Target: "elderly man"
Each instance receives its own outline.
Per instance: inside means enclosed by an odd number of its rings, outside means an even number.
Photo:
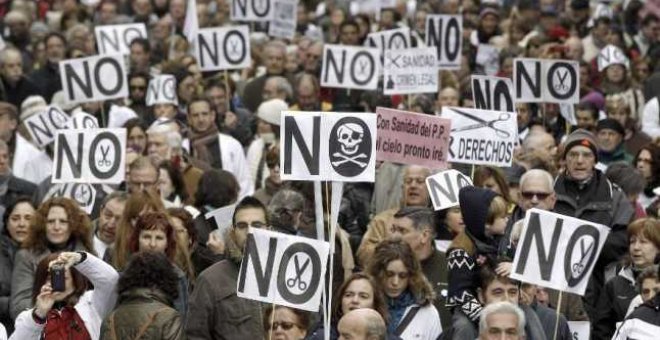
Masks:
[[[599,146],[598,153],[599,166],[603,166],[604,169],[609,165],[616,162],[624,162],[627,164],[631,164],[633,160],[633,156],[626,151],[624,141],[624,137],[626,133],[624,128],[618,120],[609,118],[598,121],[596,128],[596,134]]]
[[[434,305],[440,315],[443,329],[448,329],[451,325],[451,314],[445,305],[446,300],[442,293],[447,290],[447,261],[444,253],[439,251],[435,246],[436,227],[434,221],[434,216],[433,212],[430,208],[422,207],[404,207],[397,212],[393,217],[389,236],[392,238],[400,238],[409,245],[414,252],[416,257],[420,262],[423,271],[426,277],[433,287],[436,294]]]
[[[295,104],[291,106],[291,110],[296,111],[332,111],[332,106],[330,102],[322,101],[319,95],[320,88],[319,81],[317,77],[313,75],[305,73],[303,73],[295,78],[295,91],[297,100]]]
[[[262,97],[263,95],[263,101],[274,99],[279,99],[288,102],[290,102],[293,96],[293,89],[291,85],[287,79],[281,76],[272,76],[267,79],[264,85],[263,90]]]
[[[219,132],[216,125],[216,113],[212,108],[210,101],[204,97],[195,97],[188,104],[188,122],[190,129],[190,140],[183,143],[190,148],[191,154],[194,158],[207,164],[212,168],[221,169],[231,172],[236,178],[240,187],[239,198],[252,194],[254,190],[254,184],[242,145],[234,138],[229,135]]]
[[[479,340],[499,340],[503,339],[512,340],[521,340],[525,339],[525,326],[526,322],[524,313],[519,307],[509,302],[496,302],[483,309],[481,318],[479,324]]]
[[[365,267],[372,255],[378,243],[387,238],[387,234],[391,229],[392,219],[400,207],[383,211],[374,217],[369,224],[357,252],[358,260],[362,267]],[[415,206],[420,207],[425,207],[429,205],[429,194],[425,183],[426,177],[430,176],[430,169],[423,167],[414,165],[406,166],[403,177],[403,198],[401,207]]]
[[[339,339],[344,340],[385,340],[386,338],[387,329],[384,321],[381,315],[373,309],[362,308],[353,310],[347,313],[339,320],[338,327]]]
[[[264,62],[266,69],[266,74],[253,79],[247,83],[243,91],[242,97],[246,108],[252,112],[256,111],[259,105],[264,100],[263,92],[266,81],[269,77],[276,76],[283,76],[285,71],[285,65],[286,45],[280,41],[271,41],[265,45],[263,52],[264,58]]]
[[[267,210],[255,197],[246,197],[236,206],[232,221],[232,225],[227,233],[226,242],[226,259],[214,264],[201,273],[197,279],[195,287],[190,297],[187,328],[187,335],[189,340],[207,340],[264,339],[261,306],[259,302],[238,297],[236,291],[237,281],[249,228],[268,228]]]
[[[39,92],[37,85],[23,74],[23,66],[22,57],[20,51],[14,48],[8,48],[0,52],[0,71],[3,93],[2,94],[6,99],[6,101],[16,106],[20,106],[24,99],[31,95]]]
[[[94,231],[93,240],[94,249],[99,257],[103,258],[107,248],[114,244],[116,236],[117,227],[122,217],[128,196],[124,191],[116,191],[105,197],[101,205],[101,212],[99,218],[93,222],[93,227]]]
[[[627,253],[628,246],[626,228],[634,215],[634,210],[626,196],[619,188],[615,186],[595,167],[598,157],[596,140],[592,133],[579,129],[569,135],[564,142],[564,152],[562,156],[565,162],[565,169],[557,178],[554,186],[557,199],[554,210],[557,213],[605,225],[611,228],[605,244],[594,269],[592,279],[585,295],[588,315],[593,316],[593,307],[604,283],[604,268],[609,264],[620,260]]]

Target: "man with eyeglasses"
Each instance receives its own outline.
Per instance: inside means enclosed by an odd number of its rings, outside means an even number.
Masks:
[[[116,191],[105,197],[101,206],[101,212],[98,219],[94,220],[92,224],[94,232],[93,242],[94,248],[99,257],[103,258],[107,248],[115,242],[117,227],[124,211],[126,201],[128,197],[126,193],[122,191]]]
[[[144,156],[140,156],[130,164],[127,179],[127,186],[129,193],[133,193],[140,192],[144,190],[156,190],[159,177],[159,172],[158,168],[150,158]]]
[[[565,168],[556,179],[554,187],[557,198],[554,210],[557,213],[605,225],[611,228],[604,246],[601,252],[585,295],[585,300],[587,311],[592,319],[596,300],[604,283],[604,269],[608,264],[618,261],[626,254],[628,247],[626,227],[635,214],[632,206],[624,193],[610,182],[595,166],[598,159],[598,146],[596,139],[592,133],[582,129],[578,129],[569,135],[564,142],[564,151],[562,155],[565,163]]]
[[[238,276],[249,228],[268,228],[267,212],[265,207],[255,197],[249,196],[241,200],[236,207],[232,220],[233,226],[225,233],[226,249],[226,259],[214,264],[201,273],[196,282],[195,288],[190,297],[187,326],[187,335],[189,340],[254,339],[264,339],[260,302],[238,297],[236,291]]]
[[[402,192],[403,197],[400,207],[393,208],[383,211],[375,216],[368,225],[357,252],[358,261],[362,267],[365,267],[374,252],[376,246],[383,240],[387,238],[391,227],[394,216],[399,209],[403,207],[425,207],[429,206],[429,194],[425,183],[426,177],[430,176],[430,170],[425,167],[414,165],[409,165],[404,169]]]

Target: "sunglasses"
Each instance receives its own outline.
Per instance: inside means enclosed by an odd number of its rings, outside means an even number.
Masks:
[[[263,229],[261,228],[265,228],[266,224],[262,222],[256,221],[250,223],[244,222],[236,222],[234,225],[235,228],[243,230],[248,228],[249,227]]]
[[[295,326],[297,326],[296,324],[289,322],[274,322],[272,325],[271,330],[277,330],[278,327],[280,327],[285,331],[287,331],[291,329]]]
[[[530,200],[534,198],[535,197],[537,197],[538,200],[544,200],[551,195],[551,193],[535,192],[521,192],[522,197],[525,199]]]

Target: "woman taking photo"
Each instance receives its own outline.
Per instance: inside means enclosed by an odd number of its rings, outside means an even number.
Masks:
[[[21,312],[32,307],[31,291],[35,278],[38,262],[47,255],[53,252],[68,251],[86,251],[90,253],[94,253],[92,240],[91,223],[87,215],[79,208],[77,203],[71,199],[58,197],[50,199],[42,204],[37,211],[31,225],[29,235],[22,245],[21,249],[16,254],[12,276],[11,303],[10,312],[13,319]]]
[[[116,291],[115,287],[119,276],[117,272],[109,265],[89,253],[81,252],[65,252],[49,254],[39,262],[37,266],[34,284],[32,288],[32,301],[35,307],[21,312],[16,321],[16,329],[10,338],[18,340],[83,339],[97,340],[100,336],[101,323],[106,314],[113,309],[116,299]],[[93,291],[88,289],[93,286]]]
[[[434,296],[433,289],[421,270],[421,266],[409,245],[400,240],[385,240],[376,247],[375,252],[368,269],[369,274],[375,278],[385,295],[389,314],[388,333],[393,333],[405,340],[412,339],[421,340],[435,340],[442,332],[439,315],[432,303]]]
[[[21,245],[28,237],[30,228],[30,224],[35,212],[30,199],[22,196],[6,207],[3,220],[5,226],[0,237],[0,323],[5,325],[11,331],[13,328],[13,323],[9,313],[10,309],[11,287],[12,274],[15,255]]]

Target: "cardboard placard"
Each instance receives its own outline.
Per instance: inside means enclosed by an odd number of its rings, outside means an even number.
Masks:
[[[462,53],[463,19],[461,15],[427,15],[426,22],[426,46],[437,48],[438,67],[441,69],[452,70],[460,69],[461,59]]]
[[[368,34],[366,40],[365,38],[364,46],[368,47],[377,48],[383,53],[388,50],[398,50],[411,48],[412,46],[410,35],[410,30],[407,26],[402,28],[392,29]]]
[[[621,49],[611,44],[604,47],[598,54],[597,59],[598,71],[601,72],[610,65],[619,64],[623,65],[626,69],[630,69],[629,59]]]
[[[55,143],[53,170],[51,179],[52,183],[90,183],[119,184],[124,180],[126,169],[126,129],[120,128],[118,129],[73,129],[59,130],[56,136]]]
[[[319,311],[321,294],[324,287],[326,266],[329,252],[329,243],[308,238],[288,235],[261,229],[250,228],[246,241],[237,284],[237,293],[238,297],[315,312]]]
[[[23,124],[26,128],[33,142],[40,147],[44,147],[50,144],[54,139],[57,130],[65,128],[71,117],[58,107],[52,105],[45,108],[45,110],[29,117],[24,120]]]
[[[65,102],[73,104],[95,101],[102,101],[112,99],[128,97],[128,87],[126,66],[122,55],[103,55],[74,59],[64,60],[59,63],[59,69],[61,77],[62,88],[65,95]]]
[[[77,110],[72,114],[71,119],[67,122],[66,127],[68,129],[96,129],[100,127],[97,118],[88,113],[81,110]]]
[[[472,180],[467,176],[456,170],[453,169],[447,170],[426,178],[427,189],[435,211],[442,210],[457,206],[459,205],[459,192],[462,188],[473,185]]]
[[[273,0],[231,0],[231,6],[230,17],[232,21],[247,21],[266,22],[271,20],[273,12]]]
[[[524,226],[518,243],[510,277],[517,280],[571,293],[583,295],[597,259],[609,233],[609,227],[582,220],[534,208],[527,211],[524,222]]]
[[[508,112],[452,107],[443,107],[441,117],[452,119],[451,128],[449,155],[449,162],[464,163],[478,165],[489,165],[507,167],[511,166],[513,158],[513,151],[517,138],[517,119],[514,113]]]
[[[204,217],[206,220],[213,219],[215,224],[220,232],[218,233],[223,237],[224,237],[226,230],[230,228],[232,223],[232,220],[236,206],[236,204],[232,204],[227,206],[216,209],[205,214]]]
[[[476,75],[472,75],[471,78],[472,89],[474,105],[476,109],[503,111],[510,112],[515,112],[514,94],[511,79],[502,77],[497,77]]]
[[[325,87],[354,89],[371,90],[377,89],[378,81],[378,76],[381,72],[380,51],[375,48],[360,47],[339,45],[324,45],[321,81],[321,86]]]
[[[269,24],[269,29],[268,33],[270,36],[287,39],[293,39],[296,33],[297,19],[297,12],[298,0],[273,0],[273,12],[272,19]]]
[[[514,77],[515,97],[517,102],[537,102],[560,103],[570,103],[577,104],[579,101],[579,62],[570,60],[555,60],[516,58],[514,61]]]
[[[401,50],[388,50],[385,52],[384,69],[384,94],[388,95],[399,94],[428,93],[436,93],[439,89],[439,79],[436,64],[436,49],[431,47],[420,48]]]
[[[134,23],[132,24],[110,25],[95,27],[95,36],[100,55],[111,55],[118,54],[125,55],[130,54],[130,43],[137,38],[148,38],[146,27],[144,23]]]
[[[280,130],[280,157],[281,179],[286,180],[325,180],[355,182],[373,182],[375,177],[376,145],[376,116],[369,113],[300,112],[294,112],[284,111],[282,115]]]
[[[42,201],[42,203],[47,200],[54,197],[63,197],[75,200],[79,204],[80,208],[88,214],[91,214],[95,205],[97,192],[95,187],[88,183],[62,183],[60,184],[53,184],[49,189]]]
[[[498,73],[500,64],[499,59],[500,50],[496,47],[492,45],[488,44],[479,44],[477,48],[477,54],[475,60],[476,64],[482,66],[486,75],[493,76]]]
[[[153,77],[149,82],[146,97],[146,106],[152,106],[156,104],[171,104],[178,106],[176,79],[174,75],[164,74]]]
[[[590,321],[567,321],[571,334],[571,339],[576,340],[590,340]]]
[[[236,26],[200,29],[197,33],[197,39],[195,45],[195,55],[202,71],[211,71],[248,68],[251,64],[251,56],[249,34],[249,28],[246,24],[241,26]]]
[[[450,119],[381,107],[377,107],[376,111],[377,117],[377,138],[376,142],[377,160],[382,161],[388,161],[396,163],[420,165],[435,169],[447,169],[447,158],[449,143],[449,132],[451,128],[451,123]]]

